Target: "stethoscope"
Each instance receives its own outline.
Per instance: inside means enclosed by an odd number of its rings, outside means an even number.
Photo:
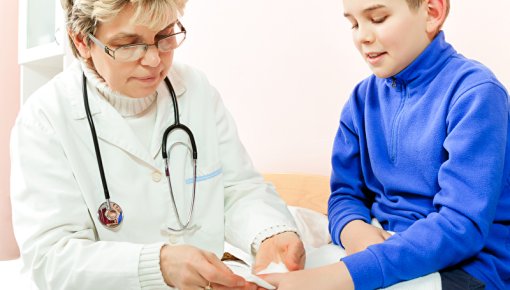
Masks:
[[[165,162],[165,174],[167,179],[174,212],[177,218],[178,226],[177,228],[166,226],[169,231],[178,233],[183,231],[195,229],[196,227],[190,225],[193,215],[195,199],[197,174],[197,149],[194,137],[190,129],[186,126],[180,123],[179,116],[178,106],[176,94],[170,81],[167,76],[164,80],[172,99],[174,114],[174,124],[169,126],[164,132],[162,139],[162,156]],[[185,223],[182,222],[177,207],[173,191],[170,175],[167,150],[167,140],[172,131],[183,130],[187,135],[191,144],[191,149],[187,146],[188,150],[192,153],[193,177],[193,185],[192,198],[187,220]],[[96,132],[92,116],[89,108],[88,95],[86,85],[86,77],[83,73],[83,94],[85,110],[90,128],[100,175],[104,192],[105,201],[99,207],[97,213],[99,222],[108,229],[114,230],[122,223],[124,216],[122,209],[118,204],[110,200],[110,196],[106,180]]]

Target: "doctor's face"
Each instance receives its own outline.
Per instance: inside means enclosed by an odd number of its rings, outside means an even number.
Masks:
[[[105,52],[104,48],[91,40],[90,49],[90,58],[97,72],[106,82],[111,89],[133,98],[142,98],[150,95],[154,93],[161,82],[165,78],[173,60],[173,50],[166,52],[161,52],[154,46],[149,46],[144,56],[138,60],[130,61],[122,61],[113,58]],[[130,22],[134,12],[133,8],[128,4],[112,21],[98,24],[94,37],[109,48],[113,50],[125,45],[138,44],[154,44],[163,37],[173,33],[173,23],[169,23],[168,27],[162,27],[158,30],[151,30],[147,26],[137,25]]]
[[[427,29],[427,5],[423,3],[419,9],[411,9],[405,0],[343,0],[344,14],[351,24],[354,44],[375,75],[382,78],[390,77],[398,73],[408,66],[427,46],[431,41]]]

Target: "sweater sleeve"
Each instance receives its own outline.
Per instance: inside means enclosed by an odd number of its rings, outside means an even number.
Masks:
[[[334,141],[332,159],[331,194],[328,205],[329,230],[334,244],[341,245],[340,234],[346,224],[353,220],[359,219],[369,223],[371,219],[369,207],[373,198],[364,185],[360,159],[360,151],[358,130],[354,125],[353,119],[356,113],[354,106],[355,100],[351,97],[343,110],[338,131]]]
[[[439,190],[432,201],[436,210],[423,219],[418,220],[404,231],[397,233],[383,243],[370,246],[367,250],[348,256],[343,259],[350,272],[357,289],[373,289],[387,286],[403,280],[407,280],[428,274],[456,264],[477,254],[482,248],[487,237],[494,218],[498,201],[502,187],[508,122],[508,98],[505,91],[499,86],[489,82],[475,86],[468,90],[452,102],[446,121],[447,135],[443,145],[448,154],[448,158],[440,167],[438,177]]]

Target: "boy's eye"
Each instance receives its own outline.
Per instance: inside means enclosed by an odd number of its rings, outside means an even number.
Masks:
[[[379,23],[383,23],[387,18],[387,16],[382,16],[384,17],[376,17],[372,18],[372,22],[377,24]]]
[[[358,27],[358,23],[353,20],[349,21],[351,25],[351,29],[356,29]]]

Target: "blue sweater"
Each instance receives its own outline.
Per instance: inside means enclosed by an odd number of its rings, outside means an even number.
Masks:
[[[492,73],[480,63],[465,58],[446,42],[442,31],[423,52],[405,69],[391,78],[383,79],[372,76],[361,82],[354,90],[343,110],[333,149],[331,187],[332,192],[329,202],[330,233],[334,242],[340,245],[340,233],[348,222],[358,219],[369,223],[372,216],[380,221],[384,229],[397,233],[387,240],[343,259],[354,281],[356,290],[382,288],[403,280],[408,280],[453,266],[460,265],[465,271],[485,283],[488,289],[510,289],[510,137],[508,93]]]

